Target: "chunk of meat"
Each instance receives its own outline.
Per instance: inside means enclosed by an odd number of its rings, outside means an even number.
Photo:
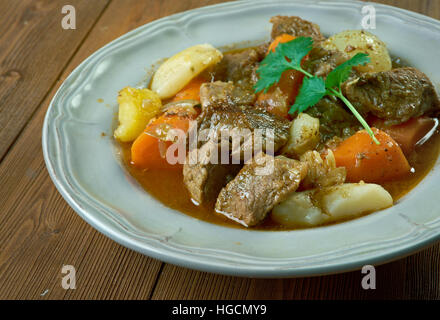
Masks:
[[[379,118],[386,120],[387,125],[398,124],[405,122],[412,118],[418,117],[424,115],[436,115],[440,109],[440,101],[434,86],[426,75],[414,68],[406,67],[383,72],[363,74],[360,78],[344,83],[343,88],[343,93],[361,114],[365,115],[369,113]]]
[[[190,150],[189,159],[196,160],[185,163],[183,167],[183,181],[193,200],[199,204],[215,200],[217,197],[221,189],[231,180],[232,180],[239,171],[242,166],[241,165],[213,163],[211,160],[212,151],[216,148],[219,152],[219,144],[208,142],[199,149]]]
[[[304,189],[320,188],[327,187],[339,184],[344,184],[346,177],[346,171],[345,167],[336,167],[336,163],[334,155],[332,151],[329,148],[323,160],[322,156],[316,151],[309,151],[302,155],[300,159],[303,162],[307,163],[308,167],[308,172],[301,184]]]
[[[241,167],[240,163],[250,159],[255,152],[255,130],[261,130],[261,150],[275,152],[287,141],[288,136],[289,122],[285,119],[271,114],[263,110],[258,110],[252,107],[240,106],[226,106],[222,108],[206,108],[197,119],[197,126],[191,126],[190,131],[197,129],[197,134],[200,141],[196,149],[190,150],[188,160],[183,169],[184,182],[193,199],[200,204],[211,200],[217,196],[221,188],[226,184],[230,177],[234,177]],[[226,147],[227,154],[222,154],[221,142],[227,134]],[[235,133],[239,139],[238,143],[234,142]],[[221,163],[226,156],[227,163]],[[273,151],[269,146],[273,141]]]
[[[275,157],[261,153],[254,158],[252,162],[245,165],[234,179],[227,184],[221,191],[217,199],[215,207],[216,211],[241,224],[247,227],[256,225],[261,222],[272,209],[276,205],[285,199],[291,193],[297,189],[301,181],[307,173],[307,164],[281,156]]]
[[[273,25],[271,35],[272,39],[274,39],[278,36],[284,34],[289,34],[293,36],[300,37],[298,36],[311,37],[314,41],[319,42],[325,40],[325,37],[321,33],[319,26],[317,24],[304,20],[299,17],[295,16],[275,16],[270,19],[270,21]]]
[[[228,106],[251,105],[255,102],[255,94],[251,91],[247,90],[235,85],[231,82],[214,81],[216,82],[205,83],[201,85],[200,90],[200,99],[203,110],[208,107],[223,107]]]
[[[342,52],[329,50],[323,48],[319,46],[314,46],[310,52],[304,66],[305,70],[314,75],[320,77],[325,77],[335,68],[339,65],[348,60],[348,56]]]
[[[259,137],[261,137],[262,151],[266,151],[269,143],[273,142],[273,153],[279,149],[287,142],[290,124],[288,120],[261,109],[257,109],[251,106],[228,106],[223,108],[208,108],[202,111],[197,120],[199,137],[205,141],[216,139],[219,143],[221,137],[228,133],[232,137],[237,136],[241,136],[242,143],[237,146],[231,145],[231,156],[237,156],[238,151],[242,155],[252,144],[257,128]]]
[[[264,57],[261,51],[251,48],[237,52],[225,53],[222,60],[217,65],[214,70],[214,80],[217,80],[227,82],[231,81],[236,85],[245,89],[252,91],[252,87],[257,81],[256,70],[258,67],[259,63]]]

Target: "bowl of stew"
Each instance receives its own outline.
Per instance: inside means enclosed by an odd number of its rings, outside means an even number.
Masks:
[[[424,16],[383,5],[374,5],[374,28],[365,23],[365,4],[360,2],[256,1],[241,1],[197,9],[155,21],[130,32],[97,51],[73,71],[52,100],[43,129],[43,149],[49,173],[66,201],[92,226],[123,245],[158,259],[191,268],[225,274],[272,277],[301,276],[340,272],[393,260],[432,244],[440,236],[440,213],[436,206],[440,136],[438,129],[440,68],[435,63],[434,52],[439,49],[440,23]]]

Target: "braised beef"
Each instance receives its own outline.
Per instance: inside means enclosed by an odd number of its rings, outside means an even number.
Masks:
[[[236,177],[223,188],[218,196],[215,208],[217,212],[223,214],[229,218],[246,226],[253,226],[261,222],[272,209],[276,205],[282,201],[292,192],[296,191],[301,181],[307,173],[307,164],[281,156],[275,157],[261,153],[255,157],[251,163],[245,164]]]
[[[235,85],[253,92],[253,86],[257,81],[256,70],[258,67],[259,63],[263,58],[261,50],[250,48],[237,52],[229,53],[225,53],[222,60],[220,62],[216,67],[214,71],[214,80],[226,82],[232,81]]]
[[[216,82],[211,82],[202,84],[200,91],[200,99],[203,110],[208,107],[223,107],[228,106],[251,105],[255,102],[255,94],[251,91],[235,85],[231,82],[214,81]]]
[[[308,37],[312,37],[314,41],[319,42],[324,40],[325,38],[321,33],[319,26],[317,24],[304,20],[299,17],[295,16],[275,16],[270,19],[270,21],[273,25],[271,35],[272,39],[274,39],[278,36],[284,34],[289,34],[297,37],[301,36]]]
[[[186,162],[183,167],[183,178],[185,185],[191,196],[191,198],[199,204],[215,200],[221,190],[238,172],[242,166],[235,164],[227,164],[213,163],[211,156],[213,149],[218,149],[215,151],[220,152],[220,146],[214,142],[208,142],[199,149],[191,150],[188,159],[192,157],[196,157],[194,163]]]
[[[314,75],[320,77],[325,77],[336,67],[344,62],[348,60],[348,56],[341,52],[337,51],[328,50],[321,47],[318,45],[313,47],[308,56],[308,59],[305,61],[304,66],[305,70]]]
[[[269,141],[273,141],[274,153],[286,143],[288,137],[289,123],[286,119],[271,114],[263,110],[259,110],[249,106],[236,106],[226,105],[221,108],[208,107],[204,109],[197,119],[197,128],[200,141],[195,149],[189,151],[188,160],[183,169],[184,182],[193,199],[199,203],[211,200],[217,196],[219,191],[226,183],[230,177],[234,177],[241,167],[240,163],[244,162],[254,154],[255,138],[254,134],[256,129],[261,130],[261,150],[266,151]],[[222,155],[221,140],[226,134],[226,155]],[[235,144],[229,140],[237,133],[239,137],[238,143]],[[273,129],[273,138],[265,129]],[[191,127],[189,132],[191,133],[196,127]],[[226,163],[222,163],[222,157],[226,159]]]
[[[247,132],[253,134],[257,128],[262,136],[263,152],[266,146],[266,142],[273,139],[274,147],[274,153],[287,142],[289,131],[290,122],[286,119],[268,112],[264,110],[255,108],[251,106],[227,106],[222,108],[208,108],[202,111],[197,119],[198,125],[198,131],[207,130],[204,132],[209,132],[210,138],[215,137],[220,138],[222,131],[232,135],[235,132]],[[242,148],[252,142],[252,136],[243,137],[244,142],[239,146]],[[235,155],[237,150],[232,150],[232,154]],[[274,134],[272,139],[270,135],[271,131]]]
[[[343,86],[343,93],[347,98],[362,115],[371,114],[379,118],[386,120],[387,124],[399,124],[405,122],[410,119],[424,115],[436,115],[440,109],[440,102],[434,86],[426,75],[414,68],[405,67],[382,72],[363,74],[360,78],[347,82]]]

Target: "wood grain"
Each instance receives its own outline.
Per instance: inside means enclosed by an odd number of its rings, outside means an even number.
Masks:
[[[41,127],[48,104],[59,85],[79,63],[93,52],[113,39],[138,26],[170,14],[222,1],[149,0],[69,1],[77,7],[79,29],[69,34],[51,29],[59,26],[59,18],[49,17],[46,22],[41,15],[59,13],[58,2],[21,0],[14,8],[9,0],[0,0],[0,12],[7,12],[0,21],[0,41],[0,160],[4,155],[0,168],[0,299],[252,299],[411,299],[440,299],[439,261],[440,253],[438,245],[404,259],[377,267],[377,290],[361,290],[361,275],[359,271],[336,275],[311,278],[275,280],[239,278],[209,274],[169,265],[136,253],[117,244],[91,228],[66,204],[54,187],[45,168],[41,150]],[[394,5],[440,18],[440,1],[410,1],[384,0],[379,2]],[[77,290],[65,290],[61,288],[61,267],[67,264],[75,265],[77,272]],[[63,43],[63,49],[53,44],[58,42]],[[14,106],[15,110],[8,110],[7,106]],[[30,92],[26,97],[22,92]],[[28,20],[33,22],[24,24]]]
[[[90,30],[96,20],[108,4],[108,0],[98,0],[94,1],[80,0],[68,1],[79,12],[87,12],[87,14],[77,14],[76,24],[77,30],[64,30],[61,26],[61,9],[67,3],[63,0],[31,0],[9,1],[5,0],[0,2],[0,11],[2,15],[0,22],[0,71],[0,158],[1,160],[36,109],[41,103],[67,63]]]

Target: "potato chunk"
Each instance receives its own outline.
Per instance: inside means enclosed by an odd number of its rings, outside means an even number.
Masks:
[[[272,212],[272,219],[281,224],[293,227],[308,227],[350,218],[387,208],[393,205],[393,201],[391,196],[382,186],[375,184],[367,184],[362,182],[354,184],[344,184],[325,188],[293,193],[286,200],[275,207]]]
[[[305,113],[300,113],[296,119],[292,121],[290,128],[289,140],[282,150],[282,153],[293,157],[298,158],[304,153],[309,150],[314,149],[318,143],[320,138],[319,131],[319,119],[311,116]]]
[[[156,93],[148,89],[141,89],[126,87],[120,91],[117,100],[119,104],[119,110],[118,115],[119,121],[119,125],[114,133],[115,138],[116,138],[123,142],[129,142],[135,140],[143,131],[150,120],[160,112],[162,105],[160,98]]]
[[[190,47],[178,53],[165,61],[158,69],[155,73],[152,80],[151,87],[159,96],[162,99],[166,99],[172,97],[190,82],[194,78],[207,68],[216,64],[221,60],[223,56],[221,52],[208,44],[202,44]]]
[[[356,54],[360,52],[370,54],[371,62],[364,66],[359,66],[355,68],[361,72],[378,72],[391,70],[392,66],[391,59],[385,44],[378,37],[371,33],[361,30],[347,30],[334,35],[323,42],[323,48],[330,50],[337,50],[346,54],[351,58]]]

